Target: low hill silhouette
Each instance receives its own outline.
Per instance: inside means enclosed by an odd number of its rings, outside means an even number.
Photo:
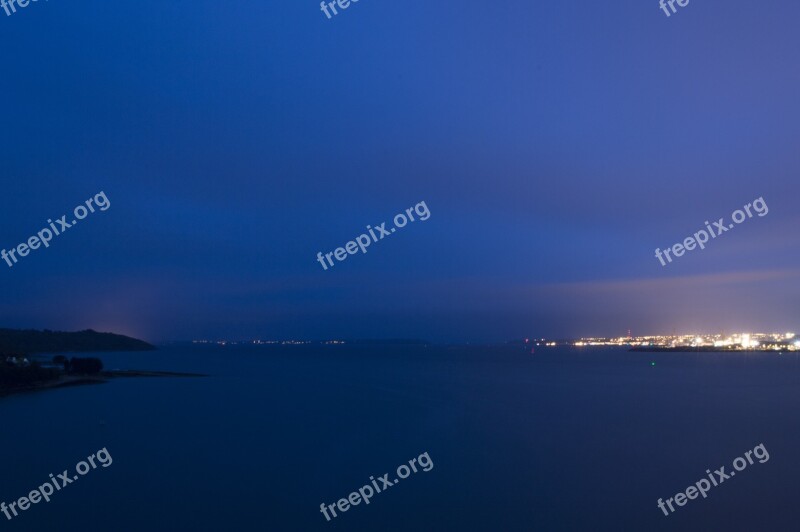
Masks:
[[[42,353],[77,352],[112,351],[144,351],[157,349],[152,345],[144,341],[121,335],[110,333],[100,333],[90,329],[77,332],[71,332],[4,329],[0,328],[0,354],[7,355],[22,355]]]

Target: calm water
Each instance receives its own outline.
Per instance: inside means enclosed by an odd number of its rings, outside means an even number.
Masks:
[[[95,470],[9,522],[0,514],[1,530],[58,531],[264,531],[350,530],[354,531],[751,530],[796,530],[800,442],[800,362],[795,355],[650,354],[611,349],[579,350],[541,347],[535,355],[500,348],[347,347],[305,348],[167,346],[156,352],[101,355],[108,367],[204,372],[211,378],[138,378],[0,399],[0,416],[3,421],[0,500],[15,500],[104,446],[114,459],[112,466]],[[768,463],[756,463],[666,518],[656,505],[657,498],[669,498],[705,476],[705,470],[725,466],[761,442],[771,454]],[[331,504],[377,478],[427,451],[435,466],[430,472],[419,472],[327,523],[320,513],[320,503]]]

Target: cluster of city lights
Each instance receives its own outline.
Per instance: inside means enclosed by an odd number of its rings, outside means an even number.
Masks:
[[[795,333],[740,333],[727,336],[719,334],[711,335],[668,335],[646,336],[626,336],[614,338],[582,338],[578,340],[565,342],[566,345],[583,346],[621,346],[678,348],[682,347],[703,348],[718,348],[722,350],[762,350],[791,351],[800,350],[800,340],[795,340]]]

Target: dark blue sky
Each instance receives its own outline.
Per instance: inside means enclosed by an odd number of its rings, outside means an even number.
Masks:
[[[5,326],[119,331],[153,340],[230,337],[421,337],[433,340],[499,340],[533,333],[549,336],[744,329],[796,330],[800,297],[799,177],[800,7],[796,2],[694,1],[667,19],[654,0],[489,3],[363,0],[328,21],[315,1],[261,2],[54,0],[32,4],[9,18],[0,10],[2,60],[0,152],[3,199],[0,211],[0,246],[9,250],[102,189],[112,202],[109,211],[94,214],[11,268],[0,262],[0,324]],[[761,196],[771,209],[663,268],[654,257],[655,247],[666,248]],[[324,272],[316,258],[423,200],[431,215]]]

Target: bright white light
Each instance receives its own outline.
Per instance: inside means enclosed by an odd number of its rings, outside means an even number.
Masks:
[[[750,334],[743,334],[741,343],[742,347],[746,348],[750,346],[751,344],[750,338]]]

